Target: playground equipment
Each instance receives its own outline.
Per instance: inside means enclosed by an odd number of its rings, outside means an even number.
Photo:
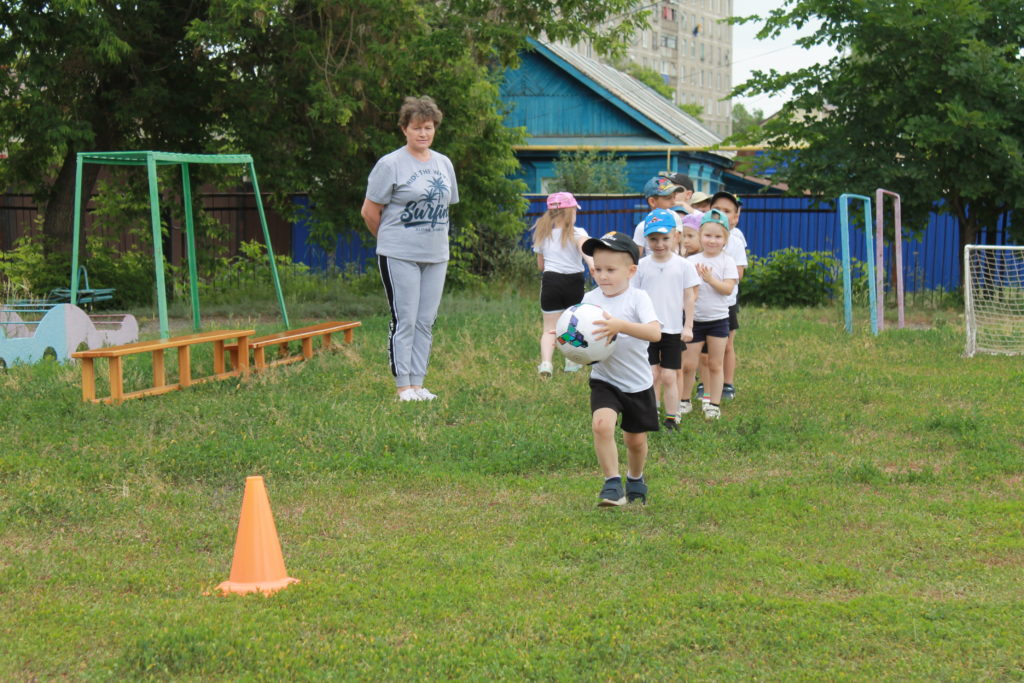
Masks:
[[[879,330],[884,329],[884,277],[885,271],[883,254],[884,250],[883,229],[884,207],[884,199],[886,195],[893,197],[893,211],[894,231],[893,248],[895,264],[896,294],[898,316],[897,329],[903,329],[905,323],[903,262],[902,243],[901,198],[899,194],[878,187],[876,191],[876,264],[877,311],[878,325]]]
[[[134,316],[126,314],[88,315],[82,309],[70,304],[40,305],[8,305],[0,310],[0,360],[6,367],[18,363],[29,364],[40,362],[51,349],[58,362],[68,361],[82,344],[91,350],[110,344],[123,344],[137,340],[139,335],[138,323]],[[24,320],[21,315],[43,315],[39,320]]]
[[[878,319],[876,307],[872,303],[876,301],[875,258],[872,241],[871,200],[868,196],[853,194],[844,194],[839,197],[839,205],[841,233],[842,264],[844,292],[844,308],[845,328],[848,333],[853,333],[852,302],[852,288],[848,200],[858,200],[863,202],[866,248],[867,274],[869,289],[869,305],[872,334],[878,335]]]
[[[126,166],[145,166],[147,170],[159,321],[161,338],[169,338],[169,331],[159,208],[157,166],[177,165],[181,167],[190,287],[194,331],[198,333],[200,326],[200,315],[191,188],[189,164],[245,164],[252,184],[265,241],[271,274],[285,327],[289,326],[285,305],[271,245],[269,232],[252,157],[247,154],[184,154],[149,151],[119,151],[115,152],[90,152],[77,154],[75,189],[74,237],[72,255],[70,299],[72,304],[78,303],[80,293],[78,268],[82,198],[82,170],[85,163]]]

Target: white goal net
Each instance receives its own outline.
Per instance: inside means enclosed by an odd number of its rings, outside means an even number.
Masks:
[[[969,357],[977,353],[1024,354],[1024,247],[966,245],[964,254],[965,284],[965,313],[967,338],[965,355]]]

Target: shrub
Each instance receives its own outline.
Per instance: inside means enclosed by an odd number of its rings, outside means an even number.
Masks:
[[[763,258],[752,256],[741,285],[741,300],[745,303],[758,304],[775,307],[817,306],[825,304],[842,295],[841,261],[829,252],[808,252],[796,247],[789,247],[774,252]],[[855,296],[863,296],[867,288],[867,283],[864,264],[853,259],[851,263],[853,288]]]

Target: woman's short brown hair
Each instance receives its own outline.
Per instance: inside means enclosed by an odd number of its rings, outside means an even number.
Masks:
[[[410,96],[405,98],[399,113],[399,127],[403,129],[408,127],[413,120],[417,119],[425,121],[430,120],[437,126],[441,123],[443,116],[441,111],[433,99],[429,96],[415,97]]]

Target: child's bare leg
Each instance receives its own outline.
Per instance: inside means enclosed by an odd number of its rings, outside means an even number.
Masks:
[[[677,381],[677,371],[662,368],[660,372],[664,394],[664,400],[665,412],[667,417],[675,417],[678,410],[680,396]]]
[[[734,383],[735,372],[737,361],[734,345],[736,330],[731,330],[729,335],[723,361],[723,373],[724,383],[729,384]]]
[[[704,394],[710,393],[708,387],[709,387],[707,378],[709,373],[708,360],[708,354],[702,352],[700,359],[700,368],[699,366],[701,380],[704,385]],[[709,343],[708,347],[710,352],[710,336],[708,339]]]
[[[627,449],[628,457],[628,466],[627,475],[631,478],[635,479],[642,476],[648,452],[648,441],[646,432],[637,433],[623,432],[624,441]]]
[[[653,384],[656,402],[660,401],[661,394],[663,386],[662,385],[661,370],[660,365],[652,365],[651,367]]]
[[[708,376],[704,378],[705,390],[710,395],[711,403],[720,405],[723,388],[723,363],[727,337],[707,337],[708,349],[707,359],[708,367]]]
[[[608,408],[599,408],[593,412],[592,421],[592,428],[596,455],[605,478],[619,476],[618,452],[615,437],[615,430],[618,414],[615,410]]]
[[[542,313],[543,321],[542,332],[540,338],[540,350],[542,363],[550,363],[552,359],[555,342],[555,335],[550,332],[554,330],[560,313]]]
[[[683,359],[681,372],[683,377],[683,381],[681,395],[687,399],[691,396],[695,379],[695,373],[700,361],[701,353],[704,342],[689,342],[683,354]]]

